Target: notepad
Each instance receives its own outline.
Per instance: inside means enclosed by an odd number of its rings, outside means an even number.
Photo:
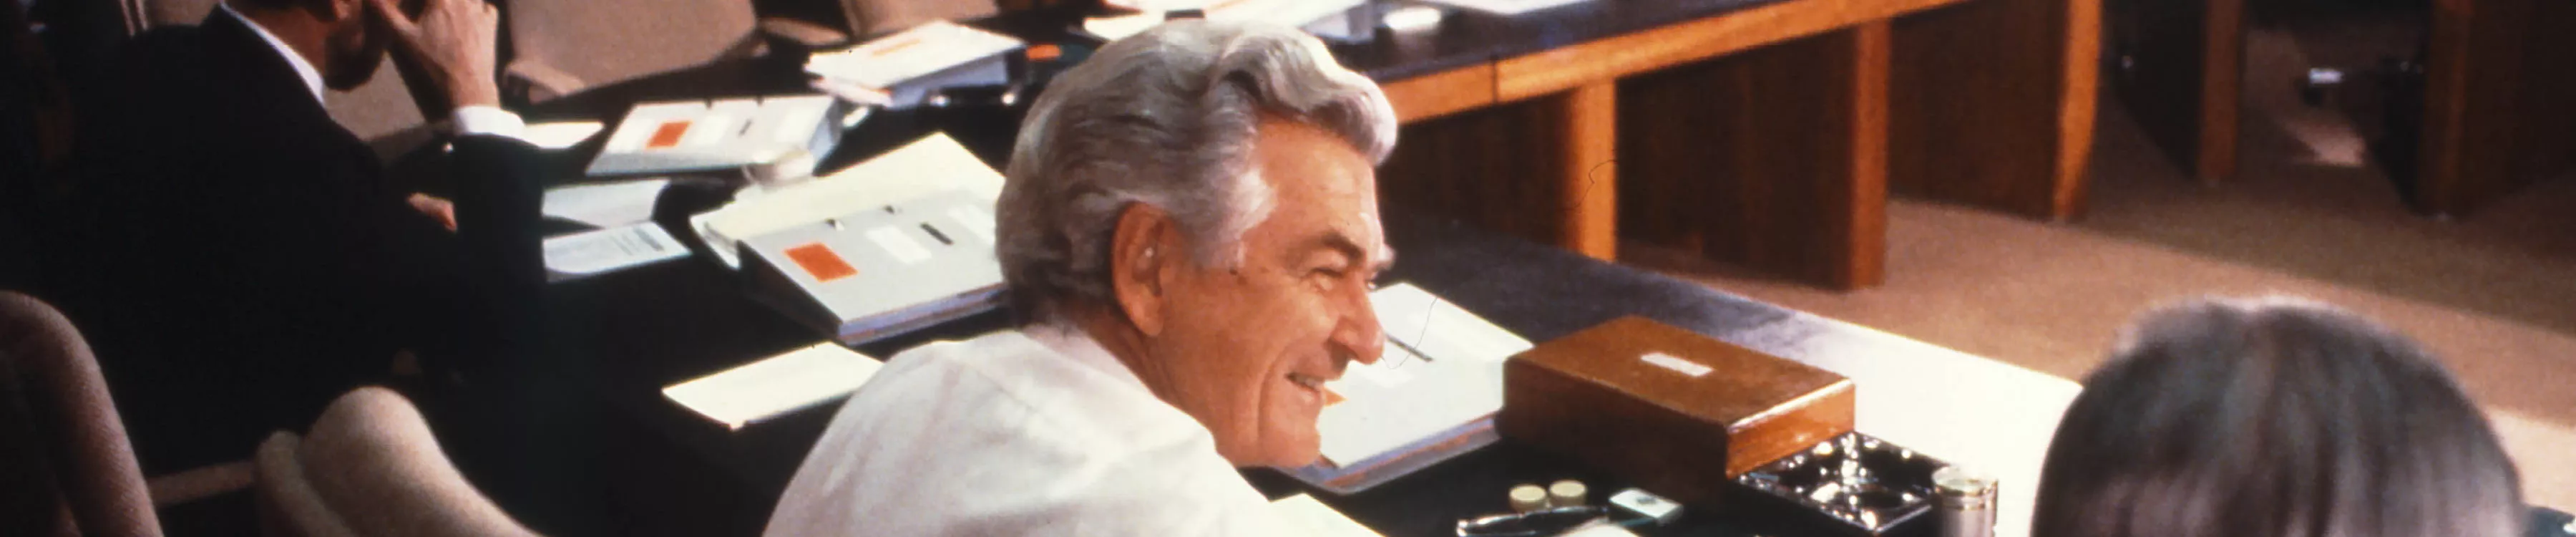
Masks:
[[[810,55],[804,70],[823,79],[826,86],[847,85],[888,92],[890,104],[898,107],[918,104],[929,92],[942,87],[999,84],[1010,82],[1004,54],[1024,46],[1024,42],[1012,37],[944,21],[933,21],[850,48]]]
[[[792,227],[824,221],[864,208],[896,204],[962,188],[986,200],[997,200],[1003,183],[1003,177],[946,134],[933,134],[836,173],[736,202],[692,218],[692,225],[724,264],[739,267],[738,246],[740,240]],[[971,228],[989,236],[991,223]]]
[[[1342,400],[1328,404],[1317,420],[1323,458],[1332,464],[1346,466],[1374,459],[1450,434],[1472,431],[1467,425],[1494,415],[1502,406],[1502,371],[1505,358],[1532,347],[1531,343],[1411,284],[1397,284],[1370,293],[1384,332],[1392,343],[1375,364],[1350,363],[1343,376],[1324,387]]]
[[[1381,537],[1383,536],[1306,494],[1299,494],[1271,502],[1274,513],[1292,530],[1282,534],[1322,537]]]
[[[546,239],[542,245],[544,264],[549,271],[567,275],[584,275],[601,273],[684,256],[688,253],[687,247],[676,240],[656,223],[648,221],[624,226],[590,231]]]
[[[667,387],[662,391],[667,398],[729,429],[734,429],[840,398],[859,388],[883,365],[880,361],[831,342],[824,342]]]

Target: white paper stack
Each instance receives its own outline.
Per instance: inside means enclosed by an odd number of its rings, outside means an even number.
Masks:
[[[1004,178],[952,138],[937,132],[877,157],[815,180],[757,194],[692,218],[692,225],[725,265],[740,266],[736,247],[741,239],[763,235],[790,227],[824,221],[863,208],[898,204],[960,188],[988,200],[998,200]]]
[[[1489,13],[1511,16],[1573,4],[1590,0],[1424,0],[1432,3],[1441,4]]]
[[[944,21],[934,21],[847,49],[812,54],[806,65],[806,71],[819,77],[818,85],[837,94],[876,92],[887,95],[887,105],[900,108],[918,105],[934,91],[944,87],[1005,84],[1009,82],[1007,54],[1025,45],[1020,39]]]
[[[1354,16],[1356,10],[1365,6],[1367,0],[1130,0],[1120,3],[1143,13],[1121,17],[1086,20],[1085,29],[1113,41],[1137,33],[1160,23],[1170,11],[1199,9],[1208,20],[1263,22],[1298,27],[1325,40],[1339,42],[1359,42],[1369,40],[1376,22],[1373,18]]]
[[[1531,347],[1531,343],[1413,285],[1399,284],[1372,292],[1372,301],[1386,335],[1393,343],[1375,365],[1351,364],[1343,378],[1326,384],[1326,389],[1344,399],[1326,406],[1318,422],[1323,457],[1332,464],[1349,467],[1466,429],[1479,420],[1488,419],[1502,407],[1502,365],[1507,358]]]
[[[767,358],[734,368],[667,387],[662,391],[667,398],[703,416],[732,429],[840,398],[860,387],[883,365],[880,361],[829,341]]]
[[[640,102],[627,114],[585,173],[595,176],[718,170],[768,162],[800,149],[818,158],[828,154],[837,143],[846,108],[829,95],[808,95],[695,101]]]

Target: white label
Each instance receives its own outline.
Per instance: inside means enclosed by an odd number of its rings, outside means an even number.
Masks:
[[[907,265],[914,264],[927,260],[932,256],[919,242],[907,236],[896,227],[888,226],[870,230],[866,235],[898,261]]]
[[[1695,378],[1700,377],[1712,371],[1710,367],[1660,352],[1650,352],[1639,357],[1643,361],[1661,367]]]

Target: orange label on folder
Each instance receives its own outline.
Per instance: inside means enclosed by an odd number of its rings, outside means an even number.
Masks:
[[[647,149],[659,149],[677,146],[688,129],[692,122],[688,120],[677,120],[664,123],[658,127],[646,144]]]
[[[829,282],[839,279],[857,275],[858,271],[824,244],[818,242],[787,249],[784,254],[820,282]]]

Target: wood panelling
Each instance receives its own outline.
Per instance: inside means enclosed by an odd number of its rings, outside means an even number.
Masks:
[[[2095,67],[2098,61],[2098,0],[1993,0],[1946,7],[1894,22],[1895,57],[1891,95],[1891,181],[1900,191],[2051,220],[2073,218],[2080,203],[2093,122]]]
[[[1492,105],[1495,101],[1494,70],[1491,63],[1480,63],[1470,66],[1407,79],[1382,86],[1400,121],[1410,123]]]
[[[1699,251],[1710,258],[1740,263],[1830,287],[1847,289],[1875,285],[1883,279],[1887,93],[1890,28],[1881,22],[1631,78],[1620,85],[1620,207],[1629,235],[1659,242],[1695,237]]]
[[[1586,84],[1671,67],[1771,44],[1832,31],[1871,21],[1878,21],[1963,0],[1795,0],[1553,49],[1503,60],[1497,63],[1498,99],[1510,101],[1554,94]]]
[[[2576,156],[2576,107],[2568,103],[2576,91],[2576,51],[2576,3],[2559,0],[2435,0],[2427,63],[2426,105],[2415,201],[2422,210],[2440,214],[2464,214],[2545,174],[2567,169]]]
[[[1476,226],[1554,245],[1564,234],[1558,170],[1563,169],[1562,115],[1542,102],[1525,102],[1470,110],[1404,125],[1395,151],[1378,172],[1378,183],[1384,203],[1414,211],[1456,217]]]

